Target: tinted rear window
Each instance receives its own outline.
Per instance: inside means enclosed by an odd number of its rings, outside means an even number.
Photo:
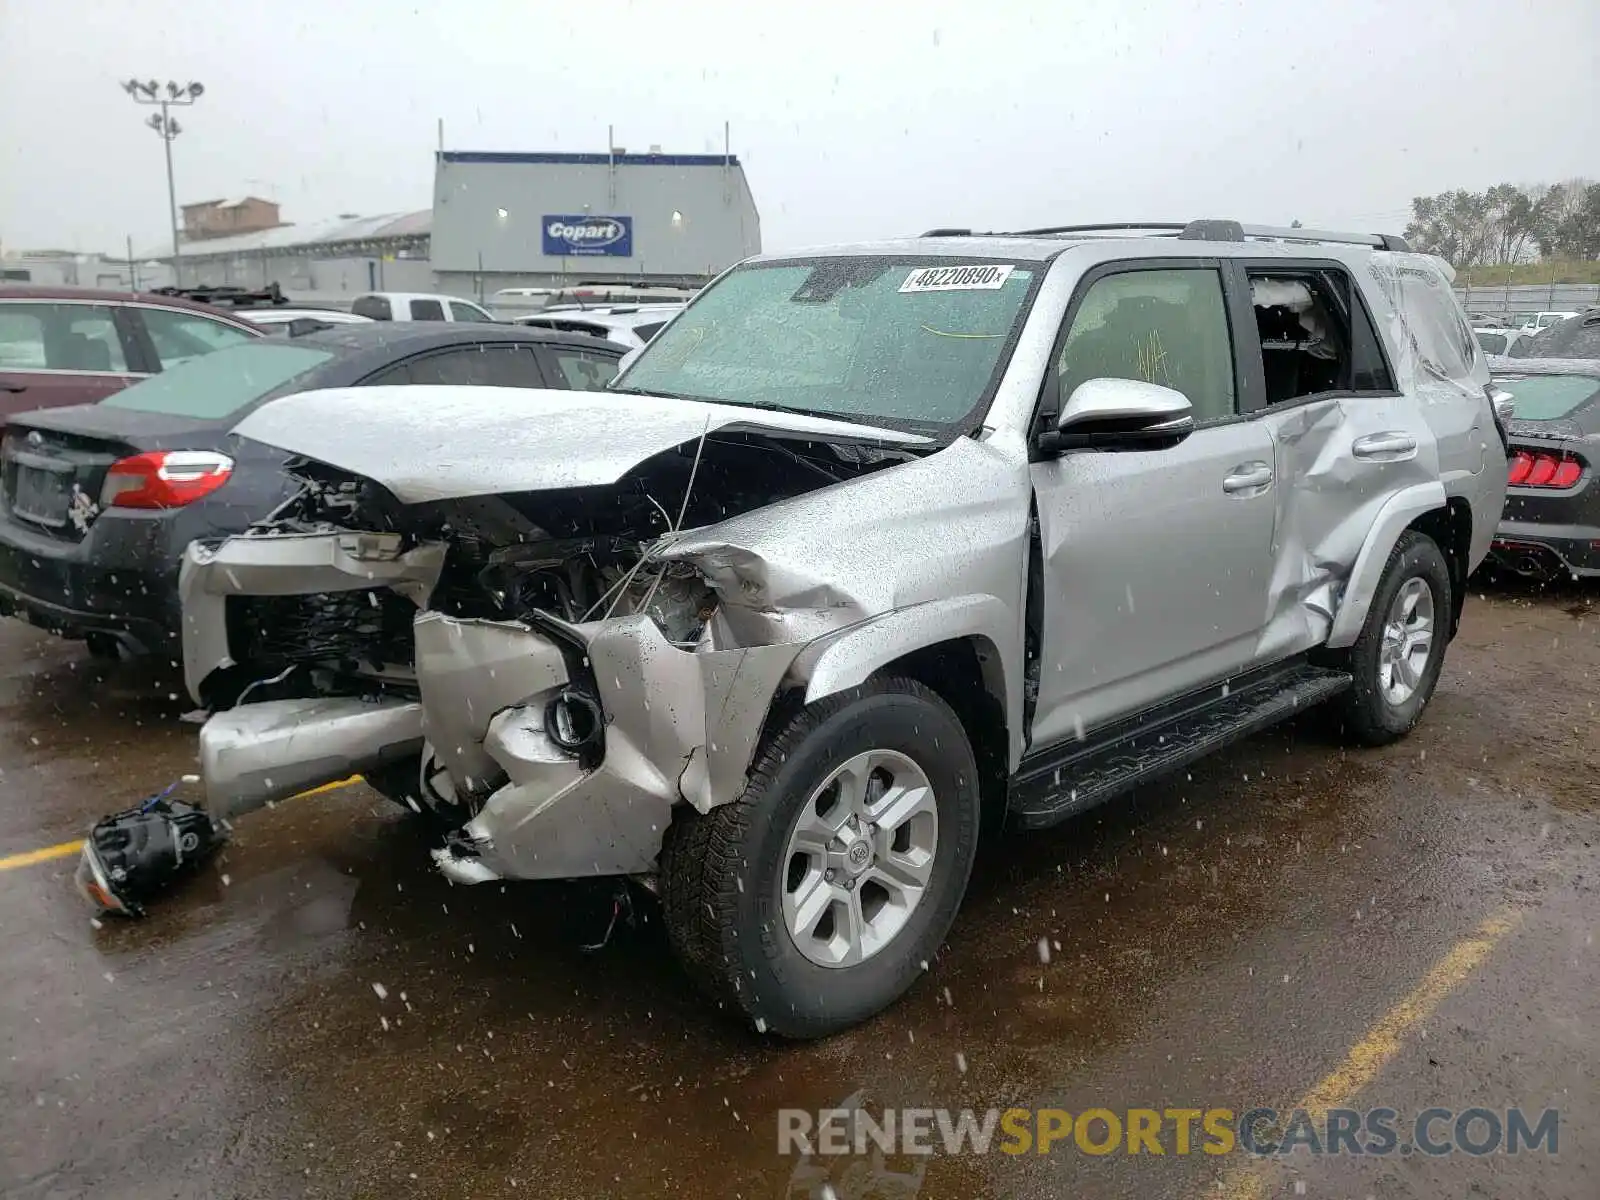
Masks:
[[[352,305],[352,312],[359,316],[382,321],[392,320],[392,310],[388,299],[380,296],[361,296]]]
[[[221,350],[189,360],[100,401],[108,406],[219,421],[333,358],[331,351],[262,340]]]
[[[1532,376],[1524,378],[1498,380],[1499,386],[1515,398],[1514,418],[1521,420],[1555,420],[1568,415],[1600,395],[1600,377],[1580,375]]]

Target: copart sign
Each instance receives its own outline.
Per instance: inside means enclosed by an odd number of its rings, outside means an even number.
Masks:
[[[543,255],[555,257],[580,256],[603,256],[630,257],[632,253],[632,218],[628,216],[547,215],[542,218]]]

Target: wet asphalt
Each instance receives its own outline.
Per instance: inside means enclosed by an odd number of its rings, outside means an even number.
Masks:
[[[428,835],[413,819],[359,784],[243,818],[224,852],[141,922],[95,922],[72,889],[70,856],[0,871],[0,1187],[7,1197],[429,1196],[1084,1197],[1238,1196],[1584,1198],[1600,1196],[1600,725],[1600,589],[1501,585],[1475,595],[1424,724],[1405,742],[1377,751],[1346,751],[1316,713],[1237,747],[1168,782],[1042,835],[1000,837],[987,846],[950,941],[908,998],[869,1025],[818,1045],[788,1046],[747,1033],[698,998],[674,965],[648,905],[595,952],[614,908],[608,888],[570,885],[451,886],[427,866]],[[1241,1155],[1087,1156],[1066,1145],[1047,1155],[805,1160],[777,1154],[778,1108],[868,1107],[1289,1107],[1318,1087],[1356,1107],[1561,1110],[1558,1154],[1310,1159],[1250,1166]],[[181,684],[141,666],[94,664],[78,647],[0,620],[0,858],[78,838],[94,816],[132,803],[195,767]],[[1443,978],[1433,1002],[1398,1026],[1384,1021],[1422,983]],[[1489,917],[1505,931],[1464,971],[1458,950]]]

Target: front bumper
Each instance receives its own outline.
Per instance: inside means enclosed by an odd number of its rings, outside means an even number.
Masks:
[[[492,779],[496,785],[476,814],[434,857],[441,870],[459,883],[499,878],[544,879],[642,873],[653,870],[674,805],[685,802],[703,811],[737,798],[772,698],[803,645],[796,643],[728,650],[682,650],[668,642],[648,616],[633,616],[548,632],[501,622],[459,620],[429,613],[417,619],[418,680],[423,694],[424,724],[434,752],[456,779]],[[572,688],[594,691],[604,718],[598,743],[585,751],[566,750],[552,734],[549,707]],[[572,678],[573,649],[588,663],[587,678]],[[516,661],[514,672],[489,664]],[[509,702],[528,683],[536,686]]]
[[[435,857],[442,871],[460,883],[502,878],[543,879],[642,873],[653,869],[674,805],[685,802],[703,811],[737,798],[774,694],[806,642],[720,650],[683,650],[667,641],[650,617],[635,615],[573,626],[455,618],[423,609],[414,620],[415,673],[421,701],[330,698],[247,703],[212,717],[201,730],[201,763],[209,809],[232,816],[272,800],[421,753],[424,739],[474,815]],[[231,539],[217,548],[191,547],[182,574],[185,675],[198,700],[206,676],[235,663],[229,651],[225,601],[229,595],[277,595],[388,586],[425,605],[443,562],[443,547],[417,547],[404,554],[384,535],[341,533]],[[553,737],[547,716],[553,702],[577,691],[599,707],[599,736],[571,749]]]

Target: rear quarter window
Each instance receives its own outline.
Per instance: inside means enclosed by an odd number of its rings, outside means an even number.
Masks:
[[[446,320],[442,304],[437,300],[415,299],[410,302],[410,316],[413,321],[441,321]]]

